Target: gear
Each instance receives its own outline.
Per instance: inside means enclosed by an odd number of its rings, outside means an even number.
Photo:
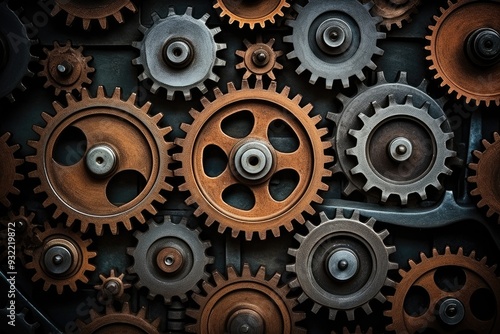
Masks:
[[[254,277],[251,272],[248,264],[244,264],[241,276],[238,275],[233,267],[227,267],[228,278],[223,277],[219,272],[215,271],[213,275],[215,287],[206,281],[202,284],[207,296],[197,294],[193,295],[193,299],[201,307],[197,309],[187,309],[186,314],[196,320],[195,324],[185,326],[187,332],[202,334],[235,333],[267,333],[274,334],[295,333],[306,333],[303,329],[294,325],[305,318],[305,314],[294,312],[293,309],[297,304],[296,300],[287,297],[289,290],[288,286],[278,287],[281,275],[277,273],[269,280],[265,279],[266,271],[264,266],[260,267]]]
[[[369,303],[373,298],[383,303],[386,299],[381,292],[382,286],[393,286],[394,282],[387,277],[388,271],[398,268],[397,264],[390,262],[389,255],[395,252],[395,246],[386,246],[383,240],[390,234],[386,229],[378,233],[373,229],[376,220],[371,218],[365,222],[360,221],[359,213],[355,211],[351,218],[346,218],[341,210],[337,210],[335,219],[329,219],[324,212],[320,213],[321,225],[315,226],[308,221],[306,225],[309,232],[306,236],[296,233],[295,238],[300,244],[298,249],[290,248],[288,253],[295,258],[295,263],[287,265],[287,271],[295,273],[297,277],[289,285],[293,288],[302,288],[303,292],[297,300],[301,303],[311,298],[314,302],[312,312],[317,313],[322,306],[329,308],[329,319],[335,320],[339,311],[346,313],[348,320],[354,320],[355,309],[361,308],[369,315],[372,311]]]
[[[116,311],[112,305],[107,305],[105,315],[98,314],[94,309],[90,309],[90,322],[86,323],[78,319],[77,322],[81,334],[123,333],[152,334],[159,334],[159,327],[161,319],[159,318],[153,321],[149,321],[146,317],[147,311],[145,307],[142,307],[137,314],[131,313],[129,303],[124,303],[121,311]]]
[[[2,333],[17,334],[35,334],[40,325],[38,322],[31,323],[30,324],[26,318],[29,310],[25,308],[20,312],[15,314],[15,327],[8,324],[9,319],[11,319],[7,317],[11,314],[11,311],[6,308],[2,308],[4,309],[0,309],[0,317],[4,320],[0,324],[0,330]]]
[[[477,173],[476,175],[468,177],[469,182],[476,184],[476,188],[471,191],[471,195],[481,197],[477,205],[480,208],[487,207],[487,217],[492,217],[495,213],[498,217],[497,221],[500,225],[500,192],[498,188],[498,176],[500,173],[500,164],[498,160],[500,156],[500,135],[496,131],[494,134],[494,141],[491,143],[484,138],[482,142],[485,149],[483,152],[476,150],[473,152],[474,156],[478,159],[478,163],[470,163],[469,168]]]
[[[168,16],[162,19],[157,13],[152,13],[153,25],[149,28],[142,26],[138,29],[144,34],[143,42],[133,42],[133,46],[140,50],[140,56],[131,62],[135,65],[141,65],[145,71],[138,77],[141,82],[149,78],[152,82],[151,92],[156,93],[160,87],[167,89],[167,100],[173,100],[175,91],[182,92],[186,100],[191,100],[191,89],[198,88],[203,94],[207,92],[204,82],[209,79],[216,82],[220,79],[213,71],[214,66],[225,66],[225,61],[220,59],[216,55],[218,51],[227,48],[225,43],[216,43],[214,37],[222,30],[218,27],[210,29],[205,25],[210,15],[206,14],[196,20],[192,15],[192,8],[188,6],[184,15],[176,15],[174,9],[170,7]]]
[[[372,60],[373,55],[382,55],[384,51],[377,46],[377,40],[385,38],[385,33],[377,32],[377,25],[381,19],[377,17],[372,17],[369,11],[373,7],[373,2],[364,5],[357,1],[345,0],[330,1],[310,0],[306,6],[294,5],[294,9],[298,12],[297,19],[286,21],[286,24],[294,29],[292,35],[283,37],[284,42],[292,43],[294,50],[286,55],[288,59],[298,58],[301,64],[296,70],[299,75],[307,69],[311,74],[309,82],[314,85],[319,78],[325,79],[327,89],[332,89],[334,81],[340,80],[344,88],[350,87],[349,79],[354,76],[362,81],[366,79],[362,69],[368,68],[374,71],[377,66]]]
[[[284,17],[283,9],[291,7],[287,0],[274,0],[270,1],[266,0],[251,1],[227,0],[217,0],[213,7],[219,10],[221,18],[228,16],[230,25],[236,21],[240,29],[244,27],[246,23],[253,30],[256,25],[261,25],[259,26],[264,29],[268,20],[273,25],[277,16]]]
[[[16,170],[25,160],[15,158],[14,153],[20,149],[20,145],[17,144],[10,146],[7,142],[11,135],[8,131],[0,137],[0,158],[0,204],[6,207],[10,207],[11,203],[7,196],[10,194],[19,195],[20,193],[19,189],[15,186],[15,182],[24,179],[23,175],[19,174]]]
[[[134,258],[134,264],[128,268],[128,272],[139,275],[139,281],[134,285],[138,288],[145,287],[150,291],[148,296],[152,299],[158,295],[162,295],[166,304],[171,303],[173,297],[177,297],[183,302],[187,301],[186,293],[192,290],[199,291],[197,284],[202,280],[207,279],[209,275],[205,270],[207,265],[213,263],[213,258],[206,255],[206,250],[212,246],[209,241],[202,241],[199,237],[200,229],[192,230],[186,226],[187,220],[183,219],[179,224],[172,223],[171,218],[167,215],[161,225],[152,220],[148,223],[149,229],[144,233],[137,231],[133,234],[138,241],[136,248],[129,248],[127,252]]]
[[[377,16],[382,17],[383,21],[379,23],[379,26],[383,26],[386,30],[390,31],[394,25],[398,27],[398,28],[402,28],[403,22],[411,22],[411,15],[416,13],[418,7],[421,3],[421,0],[373,0],[374,5],[371,11],[373,16]],[[372,0],[363,0],[364,4],[369,2]]]
[[[356,157],[358,164],[349,171],[354,175],[361,174],[367,179],[362,189],[367,192],[374,188],[381,191],[381,201],[386,202],[391,195],[399,196],[402,205],[406,205],[410,194],[417,193],[423,201],[427,198],[426,188],[432,186],[439,190],[442,186],[438,177],[443,174],[450,175],[453,171],[446,166],[447,159],[455,156],[456,152],[447,149],[447,142],[453,138],[453,132],[444,132],[441,127],[447,118],[443,115],[437,119],[429,115],[429,103],[424,104],[421,108],[414,106],[412,95],[408,95],[404,104],[398,104],[393,94],[388,96],[389,105],[383,109],[378,102],[372,102],[374,115],[369,117],[361,112],[358,116],[364,124],[360,130],[349,129],[349,134],[357,139],[356,146],[347,150],[345,154]]]
[[[50,52],[47,48],[42,49],[48,57],[40,62],[43,67],[42,71],[38,73],[38,77],[45,77],[47,81],[43,84],[45,89],[51,86],[55,88],[55,95],[59,95],[62,93],[70,93],[74,90],[80,92],[84,84],[91,84],[92,82],[88,75],[96,70],[88,64],[92,60],[91,56],[86,57],[82,54],[84,48],[80,46],[78,49],[73,48],[69,40],[63,47],[55,40],[54,47]]]
[[[94,286],[94,287],[98,292],[98,299],[101,303],[106,305],[111,303],[116,300],[122,302],[126,301],[125,290],[131,287],[131,284],[124,282],[125,273],[123,273],[118,276],[116,274],[115,269],[111,269],[109,276],[102,274],[98,275],[102,283]]]
[[[93,241],[90,239],[83,240],[81,234],[74,232],[61,224],[53,229],[48,223],[44,223],[44,232],[39,232],[38,236],[43,243],[38,247],[33,249],[27,249],[25,253],[33,259],[26,264],[26,268],[36,270],[36,272],[31,281],[35,282],[41,279],[45,282],[43,288],[46,292],[51,286],[55,286],[58,294],[62,294],[65,286],[69,286],[73,292],[77,291],[77,280],[88,284],[88,279],[85,275],[86,271],[95,271],[95,266],[88,261],[96,256],[96,252],[87,250]]]
[[[422,106],[429,102],[428,113],[434,119],[441,119],[445,114],[443,110],[444,100],[433,100],[427,93],[427,81],[424,79],[418,87],[408,85],[406,72],[400,72],[396,82],[387,82],[383,72],[377,72],[377,83],[372,86],[367,86],[361,83],[357,86],[357,94],[352,97],[348,97],[342,94],[338,94],[336,98],[341,105],[340,113],[328,113],[327,118],[333,121],[335,124],[334,136],[332,140],[337,156],[336,163],[332,168],[333,174],[342,173],[347,177],[348,182],[343,191],[346,196],[350,195],[356,190],[362,190],[366,183],[365,179],[359,175],[352,175],[350,171],[357,165],[357,161],[347,154],[347,150],[356,146],[356,142],[355,137],[346,135],[350,129],[359,130],[363,125],[361,113],[368,115],[373,114],[372,102],[376,101],[383,107],[387,107],[388,103],[387,96],[392,94],[399,105],[405,103],[406,97],[412,95],[413,105]],[[448,133],[452,132],[451,127],[447,120],[440,126],[444,133]],[[370,198],[376,201],[380,200],[380,193],[369,192],[365,194]],[[446,143],[447,150],[453,150],[453,142],[451,140]]]
[[[127,230],[132,230],[132,218],[144,224],[143,210],[155,215],[154,201],[164,203],[166,200],[160,192],[173,190],[171,186],[164,179],[172,174],[168,167],[172,160],[167,151],[174,145],[165,141],[164,137],[171,131],[170,127],[161,128],[156,124],[163,118],[161,112],[152,117],[147,114],[152,104],[147,103],[141,107],[135,106],[136,94],[132,94],[127,101],[121,99],[121,88],[116,88],[112,97],[107,97],[104,88],[100,85],[96,97],[90,97],[88,92],[84,87],[81,100],[76,100],[72,95],[67,94],[68,107],[62,107],[57,101],[53,105],[57,115],[52,116],[42,112],[42,117],[47,123],[45,129],[34,125],[33,130],[40,135],[39,141],[29,141],[29,145],[36,149],[36,154],[25,159],[37,165],[37,169],[28,175],[40,179],[41,185],[35,188],[35,193],[46,192],[47,198],[42,205],[46,206],[55,205],[54,218],[64,213],[68,216],[67,225],[71,226],[77,220],[81,222],[81,232],[87,232],[89,225],[95,225],[96,235],[102,235],[104,226],[108,224],[113,234],[118,234],[118,223],[122,222]],[[81,133],[83,137],[79,149],[84,155],[64,154],[76,158],[69,161],[59,161],[54,154],[61,138],[66,138],[69,130],[72,134]],[[113,199],[113,186],[125,179],[139,180],[137,194],[132,194],[125,199]],[[60,182],[61,178],[67,182]]]
[[[319,129],[315,127],[322,117],[318,115],[311,118],[307,115],[313,110],[310,104],[304,107],[299,106],[301,96],[288,98],[289,90],[286,86],[280,94],[276,90],[276,82],[272,81],[268,89],[263,88],[262,81],[257,81],[255,88],[250,88],[247,81],[243,80],[241,89],[237,90],[232,83],[228,83],[228,94],[223,94],[217,87],[214,91],[216,98],[212,103],[204,97],[201,101],[204,106],[202,113],[193,109],[189,112],[194,119],[193,124],[182,124],[181,128],[187,133],[185,139],[176,139],[176,144],[182,147],[182,153],[174,154],[174,159],[182,163],[182,167],[175,171],[175,175],[184,177],[185,183],[178,188],[182,191],[190,191],[191,195],[186,201],[187,205],[198,204],[195,215],[207,214],[206,224],[210,226],[216,220],[219,224],[218,232],[223,233],[228,227],[232,229],[232,236],[236,238],[241,231],[245,232],[246,239],[251,241],[254,231],[259,234],[260,239],[266,239],[266,231],[271,231],[277,238],[280,234],[280,227],[284,226],[289,231],[293,230],[292,219],[304,224],[303,211],[314,214],[311,202],[321,203],[323,199],[316,193],[320,190],[326,191],[328,187],[321,179],[332,174],[323,166],[333,160],[323,152],[330,147],[329,142],[322,142],[320,138],[328,133],[326,129]],[[285,128],[290,132],[290,143],[297,143],[296,147],[285,149],[269,136],[278,130],[286,133]],[[223,157],[224,168],[216,174],[210,167],[211,149]],[[247,133],[235,133],[224,128],[230,119],[239,119],[244,122],[237,130],[249,127]],[[246,200],[243,205],[239,200],[241,195]]]
[[[431,54],[426,58],[432,62],[430,69],[436,71],[434,78],[442,80],[441,85],[448,87],[448,93],[457,93],[457,98],[465,97],[467,103],[473,102],[478,106],[482,101],[488,106],[493,102],[500,107],[500,45],[500,4],[499,0],[486,1],[462,0],[455,3],[449,0],[447,9],[442,8],[440,17],[435,16],[436,24],[428,28],[433,32],[426,38],[431,42],[426,48]]]
[[[246,71],[242,79],[247,79],[254,74],[257,80],[262,80],[262,75],[267,75],[272,80],[277,80],[272,70],[280,70],[284,68],[276,59],[283,54],[282,50],[274,51],[273,46],[276,39],[272,38],[266,43],[263,43],[262,36],[258,35],[255,45],[251,43],[246,39],[243,41],[247,49],[245,51],[241,50],[236,50],[236,55],[240,56],[244,60],[236,65],[236,69],[245,69]]]
[[[71,26],[75,18],[81,18],[82,20],[84,30],[89,30],[92,20],[98,21],[101,28],[106,30],[108,27],[108,17],[113,16],[119,24],[124,22],[124,20],[121,11],[126,8],[133,13],[137,12],[136,6],[129,0],[105,0],[98,3],[81,0],[55,0],[55,5],[51,13],[51,16],[55,16],[62,11],[67,12],[66,25]]]
[[[412,260],[409,261],[410,271],[400,270],[401,280],[396,286],[395,295],[387,298],[392,304],[392,308],[383,314],[392,319],[392,323],[387,326],[386,330],[400,333],[415,333],[425,329],[440,333],[455,333],[471,331],[479,333],[498,333],[500,329],[500,280],[495,273],[496,265],[489,268],[486,264],[486,256],[477,262],[475,251],[471,252],[469,256],[464,255],[463,249],[459,248],[456,254],[451,252],[448,246],[442,255],[434,248],[432,256],[428,258],[424,253],[420,254],[421,262],[417,264]]]

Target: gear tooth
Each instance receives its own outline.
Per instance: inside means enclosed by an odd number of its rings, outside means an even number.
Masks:
[[[298,233],[297,232],[294,236],[294,239],[298,241],[300,243],[302,243],[306,238],[306,237]]]
[[[227,226],[223,224],[219,223],[218,230],[219,233],[222,234],[224,233],[227,228]],[[232,229],[234,230],[231,232],[239,234],[239,230]]]
[[[311,312],[315,314],[317,314],[320,309],[321,309],[321,305],[317,303],[314,303],[311,309]]]
[[[217,87],[216,86],[213,90],[214,94],[216,98],[216,99],[222,97],[223,95],[222,91]],[[229,87],[229,82],[228,85]]]
[[[341,81],[344,89],[345,88],[349,88],[350,84],[349,86],[349,78],[342,78]]]
[[[289,287],[293,289],[296,289],[300,287],[300,284],[297,278],[293,279],[289,284]],[[293,270],[288,270],[288,267],[287,269],[288,271],[293,272],[297,272],[295,271],[295,267],[294,265]]]
[[[334,309],[329,309],[329,313],[328,317],[330,321],[331,319],[333,322],[336,318],[338,313],[338,310]]]
[[[280,236],[280,228],[278,227],[276,227],[271,230],[274,237],[277,238]],[[266,234],[265,231],[261,231],[259,234],[260,239],[263,240],[266,238]]]
[[[191,94],[190,90],[188,88],[187,90],[183,90],[183,94],[186,101],[190,101],[192,97]],[[200,85],[201,87],[200,92],[201,90],[203,94],[204,93],[202,89],[204,89],[206,93],[206,87],[204,85]]]
[[[368,315],[372,313],[373,311],[369,304],[367,303],[366,303],[362,305],[362,308],[364,312]],[[376,297],[378,300],[379,295],[382,296],[383,298],[383,295],[379,293],[379,294],[378,293]],[[352,310],[353,312],[353,318],[354,316],[354,310]],[[385,302],[385,297],[384,300]]]
[[[309,81],[310,84],[314,85],[317,81],[319,77],[315,73],[311,73]]]

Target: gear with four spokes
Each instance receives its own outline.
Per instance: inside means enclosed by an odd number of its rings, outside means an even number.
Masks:
[[[129,283],[125,283],[125,274],[123,273],[117,276],[115,269],[111,269],[109,275],[105,275],[104,273],[99,274],[100,284],[95,285],[94,287],[98,292],[98,299],[100,303],[105,305],[113,303],[115,300],[123,302],[127,301],[128,297],[125,293],[125,290],[133,286]]]
[[[243,28],[247,24],[252,30],[257,25],[264,29],[268,21],[270,24],[274,24],[277,16],[284,17],[284,9],[290,7],[288,0],[264,0],[250,1],[228,0],[216,0],[216,1],[213,7],[220,11],[220,17],[228,16],[230,24],[237,22],[239,29]]]
[[[6,207],[10,207],[11,203],[8,197],[9,194],[19,195],[20,191],[15,184],[16,181],[24,180],[24,176],[17,171],[17,169],[25,160],[16,158],[14,154],[20,149],[20,144],[10,145],[9,146],[8,141],[11,136],[10,132],[5,132],[0,138],[0,204]]]
[[[280,70],[284,67],[277,60],[284,52],[280,50],[274,51],[273,46],[276,40],[272,38],[266,43],[264,43],[260,34],[257,38],[256,43],[250,43],[246,38],[243,42],[247,49],[245,50],[238,50],[234,53],[243,59],[240,63],[236,64],[236,69],[245,69],[246,71],[243,76],[243,79],[247,79],[253,75],[255,76],[257,80],[262,80],[262,77],[266,75],[272,80],[277,80],[272,70]]]
[[[375,6],[370,10],[374,16],[380,16],[383,20],[379,24],[379,26],[383,26],[387,31],[391,30],[393,26],[397,26],[398,28],[402,28],[404,21],[411,22],[411,15],[416,13],[419,5],[421,4],[421,0],[373,0]],[[364,4],[372,0],[363,0]]]

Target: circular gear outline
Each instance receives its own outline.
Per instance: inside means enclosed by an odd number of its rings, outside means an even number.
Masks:
[[[1,166],[0,171],[1,171],[0,180],[0,204],[7,208],[11,207],[11,202],[8,198],[9,194],[20,195],[20,190],[15,186],[15,182],[24,180],[24,176],[16,171],[24,163],[24,159],[19,159],[15,157],[15,153],[22,147],[19,144],[9,145],[8,141],[11,136],[11,132],[5,132],[0,138],[0,155],[2,158],[0,162]]]
[[[393,26],[397,26],[397,28],[402,28],[404,20],[409,24],[412,20],[411,16],[418,12],[418,7],[421,3],[421,0],[411,0],[406,3],[401,5],[397,5],[391,4],[391,0],[373,0],[374,5],[371,11],[374,16],[380,16],[383,20],[379,23],[379,27],[384,27],[387,31],[391,31]],[[372,0],[363,0],[364,3],[371,1]]]
[[[247,24],[252,31],[258,24],[263,30],[265,27],[268,20],[270,24],[275,24],[276,20],[276,17],[284,17],[284,13],[283,10],[291,6],[288,0],[273,0],[277,3],[274,9],[268,13],[259,17],[247,17],[241,16],[232,12],[224,2],[224,0],[216,0],[215,5],[214,3],[213,8],[217,9],[220,13],[220,17],[223,18],[227,16],[229,21],[229,24],[238,23],[238,28],[241,29]]]
[[[243,76],[244,81],[252,76],[255,76],[256,80],[262,80],[263,75],[272,80],[276,80],[273,70],[279,70],[283,69],[283,65],[278,62],[276,59],[283,55],[283,51],[279,50],[274,51],[273,46],[275,42],[274,38],[269,39],[268,42],[264,43],[261,34],[256,39],[256,43],[251,43],[245,38],[243,42],[247,50],[238,50],[234,53],[243,59],[241,62],[236,64],[235,67],[237,70],[241,69],[245,69],[246,71]],[[262,67],[254,64],[252,54],[258,50],[262,50],[268,54],[269,60],[268,64]]]
[[[111,303],[115,300],[121,301],[125,301],[126,297],[125,290],[133,286],[129,283],[125,283],[124,279],[125,277],[125,273],[122,273],[119,275],[116,274],[117,270],[113,269],[110,270],[109,276],[103,273],[99,273],[100,284],[94,285],[94,289],[98,290],[98,300],[103,304],[107,304]],[[111,282],[117,283],[118,288],[118,292],[114,293],[111,293],[106,290],[106,285]]]

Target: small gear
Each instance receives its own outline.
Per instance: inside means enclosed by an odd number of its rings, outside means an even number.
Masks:
[[[116,300],[122,302],[126,301],[125,290],[131,287],[131,284],[124,282],[125,273],[123,273],[117,276],[115,269],[111,269],[109,276],[101,273],[99,276],[101,283],[93,287],[98,291],[98,299],[101,303],[106,305],[111,303]]]
[[[324,142],[320,139],[327,133],[327,129],[319,129],[315,126],[322,118],[318,115],[311,118],[308,114],[312,111],[312,105],[300,106],[301,96],[297,95],[292,100],[288,96],[290,89],[286,86],[281,93],[276,92],[277,84],[273,80],[268,89],[263,88],[263,81],[257,80],[255,88],[250,88],[247,81],[243,80],[241,89],[237,91],[233,83],[228,83],[228,94],[223,94],[217,87],[214,91],[216,98],[212,103],[204,97],[201,101],[204,107],[202,112],[192,109],[189,114],[194,118],[193,124],[182,124],[181,128],[187,133],[185,139],[176,138],[176,144],[182,147],[182,153],[174,154],[174,159],[182,163],[182,167],[175,171],[175,175],[184,177],[185,183],[178,188],[182,191],[189,191],[191,194],[185,202],[189,205],[196,203],[198,207],[193,214],[199,217],[203,212],[207,214],[206,224],[210,226],[216,220],[219,224],[218,232],[222,233],[228,228],[232,229],[232,236],[236,238],[242,230],[247,240],[251,240],[255,231],[259,234],[260,239],[266,239],[266,231],[272,231],[273,235],[278,237],[283,226],[289,231],[293,230],[292,221],[305,222],[302,212],[314,214],[311,202],[321,203],[323,199],[317,194],[320,190],[325,191],[329,188],[321,179],[332,174],[323,166],[334,159],[323,152],[329,147],[329,142]],[[273,131],[283,131],[289,129],[291,143],[295,142],[297,147],[284,148],[270,137]],[[224,159],[224,168],[217,173],[210,169],[209,163],[212,149],[221,154]],[[241,119],[245,122],[238,130],[249,127],[247,133],[234,133],[224,127],[228,119]],[[246,196],[244,205],[231,194]],[[280,188],[282,192],[274,192],[275,187],[280,187],[280,179],[287,188]]]
[[[431,54],[426,58],[432,62],[430,69],[436,71],[434,78],[442,81],[441,86],[446,86],[450,94],[455,92],[458,98],[464,97],[467,103],[474,102],[477,106],[483,101],[487,107],[493,102],[500,107],[500,19],[500,0],[487,1],[461,0],[455,3],[449,0],[447,9],[441,8],[441,16],[433,16],[436,21],[435,25],[428,27],[432,32],[427,38],[431,43],[425,47]]]
[[[43,88],[47,88],[51,86],[55,88],[55,95],[59,95],[62,93],[70,93],[74,90],[80,92],[84,84],[90,85],[93,81],[87,76],[96,70],[88,64],[92,59],[91,55],[87,57],[83,55],[83,47],[73,48],[69,40],[62,46],[55,40],[53,49],[49,51],[46,47],[43,50],[47,57],[39,62],[43,67],[42,71],[38,73],[38,77],[45,77],[46,81]]]
[[[30,323],[26,318],[28,314],[29,310],[25,308],[17,314],[14,310],[15,316],[15,326],[13,326],[8,323],[11,319],[7,317],[11,314],[11,310],[4,308],[0,310],[0,317],[3,319],[0,323],[0,332],[4,333],[13,334],[35,334],[40,326],[41,325],[37,322]]]
[[[36,150],[36,154],[25,159],[37,165],[35,171],[30,172],[29,176],[40,179],[41,185],[35,188],[35,193],[47,193],[47,199],[42,203],[46,207],[55,205],[54,218],[64,213],[68,216],[67,225],[71,226],[77,220],[81,222],[81,232],[87,232],[89,225],[94,225],[97,235],[102,235],[104,226],[108,225],[113,234],[118,234],[118,225],[121,221],[127,230],[132,230],[132,218],[145,223],[143,212],[156,213],[153,202],[164,203],[166,200],[160,192],[172,190],[172,186],[166,182],[166,177],[173,175],[168,167],[172,160],[167,152],[174,144],[165,141],[165,136],[171,131],[170,127],[161,128],[157,125],[163,115],[159,113],[153,116],[147,115],[152,104],[146,103],[141,107],[135,106],[136,96],[135,92],[126,101],[121,99],[121,88],[116,88],[112,97],[107,97],[104,88],[100,85],[96,97],[91,97],[86,89],[82,89],[82,100],[76,100],[71,94],[67,94],[67,108],[56,102],[52,105],[57,113],[53,116],[42,112],[42,117],[47,123],[44,128],[35,125],[33,129],[41,138],[36,141],[29,141],[28,144]],[[81,144],[83,155],[72,156],[70,152],[64,156],[75,157],[70,161],[60,161],[54,156],[59,138],[64,138],[68,130],[72,133],[81,132],[84,137]],[[129,180],[139,180],[137,193],[119,201],[114,199],[111,192],[114,184],[125,177]]]
[[[213,274],[215,286],[205,281],[203,285],[206,295],[197,294],[193,295],[193,300],[201,307],[197,309],[187,309],[186,314],[195,319],[197,323],[186,326],[186,331],[191,333],[206,334],[233,333],[249,333],[296,334],[307,332],[295,324],[305,318],[305,314],[292,311],[297,304],[296,300],[286,297],[290,289],[286,286],[279,287],[281,275],[277,273],[270,279],[266,280],[266,270],[264,266],[260,267],[254,277],[252,274],[249,265],[244,264],[241,276],[237,274],[234,268],[230,266],[227,269],[228,275],[227,279],[216,270]]]
[[[173,224],[170,217],[166,215],[162,224],[157,224],[153,219],[148,223],[149,229],[144,233],[137,231],[133,234],[138,241],[136,248],[129,248],[127,252],[134,258],[134,264],[128,268],[128,272],[139,276],[139,281],[134,285],[138,288],[145,287],[149,290],[148,296],[152,299],[158,295],[162,296],[166,304],[171,303],[173,297],[179,298],[183,302],[187,301],[186,293],[192,290],[199,291],[197,284],[202,280],[208,279],[209,275],[204,268],[213,262],[213,258],[206,255],[207,249],[211,247],[210,242],[201,240],[199,236],[200,229],[193,230],[187,227],[187,220],[183,219],[179,224]]]
[[[377,25],[381,19],[370,14],[373,2],[362,5],[359,1],[344,0],[330,1],[310,0],[303,8],[297,4],[293,7],[298,13],[296,20],[290,20],[285,23],[294,29],[292,35],[284,37],[284,42],[292,43],[294,50],[287,54],[288,59],[297,58],[301,64],[296,70],[299,75],[307,69],[311,74],[309,82],[314,85],[319,78],[325,79],[327,89],[332,89],[335,80],[341,81],[344,88],[350,87],[349,78],[356,77],[362,81],[366,79],[363,71],[366,67],[374,71],[377,66],[372,60],[373,55],[383,55],[383,50],[377,46],[377,41],[386,37],[385,33],[377,32]]]
[[[483,139],[482,143],[485,149],[482,152],[477,150],[473,151],[474,156],[478,159],[478,163],[470,163],[469,168],[477,173],[473,176],[468,177],[468,182],[476,184],[476,188],[471,191],[471,195],[482,197],[476,205],[480,208],[487,207],[487,217],[492,217],[495,213],[498,217],[497,221],[500,225],[500,192],[498,186],[498,175],[500,175],[500,165],[499,161],[500,153],[500,135],[496,131],[493,135],[494,141],[491,143],[484,139]]]
[[[263,75],[267,75],[272,80],[277,80],[272,70],[280,70],[284,68],[276,59],[283,54],[282,50],[274,51],[273,46],[276,39],[272,38],[266,43],[263,43],[262,36],[258,35],[255,45],[251,43],[246,39],[243,41],[247,49],[245,51],[241,50],[236,50],[236,55],[240,56],[244,60],[240,63],[236,64],[236,69],[245,69],[246,71],[242,79],[247,79],[254,74],[257,80],[262,80]]]
[[[133,13],[137,12],[136,6],[129,0],[109,0],[99,1],[99,3],[82,0],[55,0],[55,5],[51,13],[51,16],[55,16],[62,11],[67,12],[66,25],[71,26],[76,18],[81,18],[82,20],[84,30],[89,30],[92,21],[98,21],[101,28],[106,30],[108,27],[108,17],[113,16],[119,24],[124,22],[124,20],[121,11],[126,8]]]
[[[467,332],[486,333],[500,333],[500,278],[495,275],[496,265],[488,268],[486,256],[478,262],[474,251],[468,256],[464,255],[463,249],[459,248],[456,254],[451,252],[449,247],[446,247],[445,254],[440,254],[435,248],[431,257],[427,257],[424,253],[420,254],[421,262],[417,264],[413,260],[409,261],[410,269],[406,271],[400,269],[401,281],[397,283],[394,296],[389,296],[387,300],[392,303],[391,309],[383,313],[392,319],[392,323],[385,328],[389,331],[395,331],[399,333],[416,333],[426,329],[433,332],[442,333],[463,333]]]
[[[147,309],[142,306],[137,314],[132,313],[128,303],[124,303],[122,307],[121,311],[116,311],[112,305],[107,305],[106,308],[105,314],[99,314],[93,309],[90,310],[90,321],[86,323],[78,319],[76,322],[81,334],[121,333],[159,334],[160,317],[153,321],[148,320],[146,317]]]
[[[36,272],[31,281],[35,282],[41,279],[45,282],[43,288],[46,292],[51,286],[55,286],[58,294],[62,294],[65,286],[68,286],[73,292],[77,291],[77,280],[88,284],[88,279],[85,275],[86,271],[95,271],[95,266],[88,261],[96,256],[96,252],[87,250],[93,241],[90,239],[83,240],[81,234],[74,232],[70,229],[60,224],[53,228],[48,223],[44,223],[44,232],[39,232],[38,236],[43,243],[38,247],[33,249],[27,249],[25,253],[33,259],[26,263],[26,268],[36,270]]]
[[[225,66],[225,61],[217,57],[217,52],[226,48],[226,43],[216,43],[215,36],[222,30],[218,27],[210,29],[206,24],[210,14],[206,14],[196,20],[192,15],[192,8],[188,6],[184,15],[177,15],[171,6],[167,18],[162,18],[156,13],[152,13],[153,25],[149,28],[142,26],[138,29],[144,34],[144,40],[131,44],[140,51],[140,56],[131,62],[135,65],[141,65],[145,71],[138,77],[141,82],[149,78],[152,82],[151,92],[156,93],[160,87],[167,91],[167,100],[173,100],[175,91],[182,92],[186,100],[191,100],[191,89],[196,88],[204,94],[208,91],[204,83],[208,79],[216,82],[220,79],[213,71],[214,66]]]
[[[17,168],[25,161],[22,159],[17,159],[14,154],[20,149],[20,144],[10,145],[9,146],[8,141],[11,135],[8,131],[0,137],[0,158],[0,204],[6,207],[10,207],[11,203],[7,196],[10,194],[19,195],[20,193],[19,189],[15,186],[15,182],[24,179],[23,175],[18,173]]]
[[[416,13],[418,7],[422,1],[420,0],[373,0],[374,6],[371,10],[372,14],[376,16],[382,17],[383,21],[379,23],[379,26],[383,26],[386,30],[390,31],[394,25],[398,27],[398,28],[402,28],[403,22],[411,22],[411,15]],[[371,0],[363,0],[364,4],[373,1]]]
[[[372,217],[365,222],[360,221],[359,213],[355,211],[351,218],[346,218],[341,210],[337,210],[335,219],[329,219],[324,212],[320,213],[321,224],[316,227],[309,220],[306,224],[308,235],[295,234],[295,238],[300,244],[298,249],[290,248],[288,254],[295,258],[295,263],[287,265],[287,271],[295,273],[297,277],[289,285],[293,288],[300,288],[304,291],[297,300],[301,303],[311,298],[314,302],[311,312],[316,313],[323,306],[329,309],[329,319],[335,320],[339,311],[346,313],[348,320],[354,320],[355,309],[361,308],[369,315],[372,311],[369,304],[371,300],[375,299],[382,303],[386,300],[380,289],[385,286],[393,286],[395,283],[387,277],[388,271],[398,268],[397,264],[390,262],[389,255],[395,252],[395,246],[385,246],[384,240],[390,233],[386,230],[377,233],[373,228],[376,221]]]
[[[453,171],[445,165],[447,160],[455,156],[456,152],[449,150],[446,143],[454,137],[453,132],[444,132],[441,127],[447,119],[445,114],[436,119],[429,115],[429,103],[424,104],[421,108],[414,106],[412,95],[408,95],[404,104],[398,104],[393,94],[388,96],[389,105],[383,109],[378,102],[371,102],[375,113],[370,117],[362,113],[358,115],[364,126],[359,130],[350,129],[349,134],[356,138],[357,145],[345,151],[347,155],[354,156],[359,163],[349,171],[354,175],[362,174],[367,180],[362,189],[367,192],[374,188],[381,192],[381,201],[386,203],[391,195],[399,196],[402,205],[406,205],[410,194],[417,193],[423,201],[427,198],[427,187],[432,186],[438,190],[443,189],[439,179],[440,175],[450,175]]]
[[[253,30],[257,24],[262,28],[265,28],[267,22],[274,24],[277,16],[283,17],[284,13],[283,10],[290,7],[288,0],[265,0],[251,1],[229,0],[216,0],[216,1],[213,7],[219,10],[221,19],[227,15],[230,24],[237,23],[239,28],[243,28],[246,24]]]

